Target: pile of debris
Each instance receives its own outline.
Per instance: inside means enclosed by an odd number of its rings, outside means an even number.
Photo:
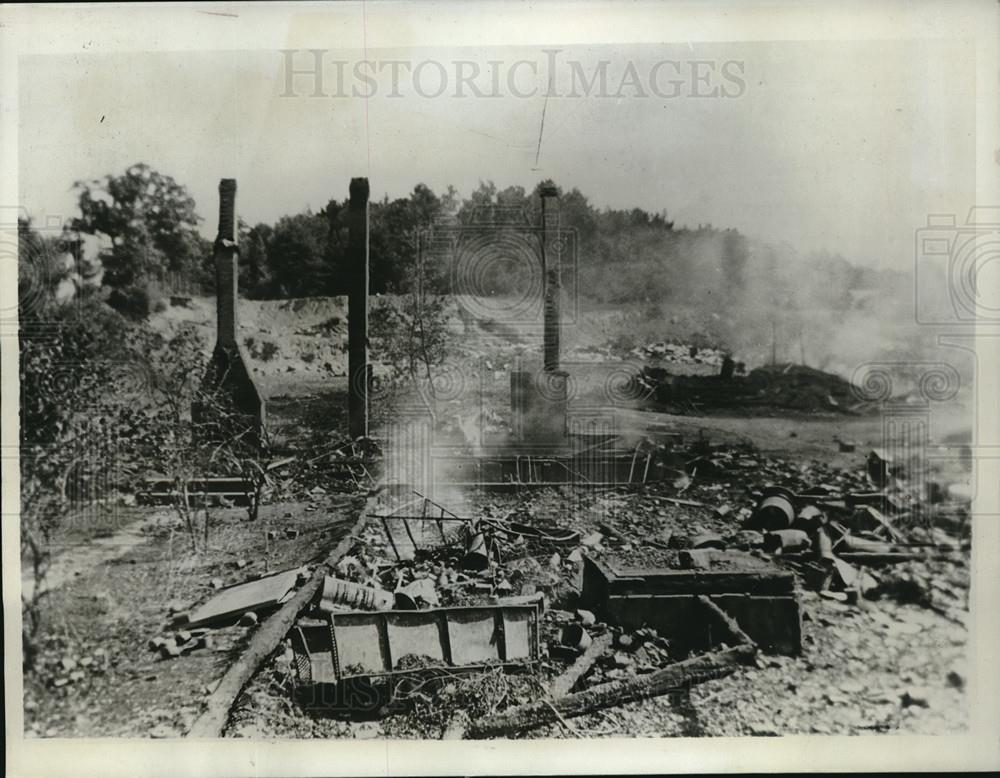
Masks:
[[[676,368],[683,366],[697,370],[697,366],[704,366],[718,371],[729,356],[727,352],[719,348],[701,348],[697,346],[670,342],[656,342],[632,349],[628,354],[656,364],[668,363]]]
[[[347,554],[322,571],[314,594],[290,618],[282,661],[303,710],[319,707],[347,722],[380,717],[383,731],[454,737],[509,736],[548,725],[570,728],[565,720],[636,700],[673,693],[756,662],[759,653],[796,656],[802,652],[802,590],[809,589],[846,607],[883,596],[921,604],[962,623],[968,584],[955,560],[966,547],[967,523],[952,535],[928,519],[923,494],[906,483],[903,471],[882,452],[870,452],[864,468],[840,471],[815,463],[796,465],[765,457],[750,447],[713,446],[701,438],[684,452],[683,471],[677,479],[647,485],[641,492],[592,492],[590,500],[604,512],[633,498],[701,516],[681,532],[676,521],[652,533],[638,516],[590,521],[582,504],[557,519],[533,508],[538,491],[483,493],[465,516],[422,496],[381,505],[361,531]],[[201,630],[239,623],[249,627],[293,597],[309,575],[305,569],[287,571],[223,590],[177,622],[175,634],[150,644],[165,656],[181,655],[211,636]]]
[[[751,408],[760,406],[805,411],[859,412],[864,406],[849,382],[838,376],[805,366],[792,364],[774,365],[756,368],[747,375],[741,375],[740,366],[725,357],[721,363],[721,370],[713,375],[685,375],[673,368],[655,364],[644,365],[639,377],[640,382],[648,389],[659,406],[677,411],[723,408]]]

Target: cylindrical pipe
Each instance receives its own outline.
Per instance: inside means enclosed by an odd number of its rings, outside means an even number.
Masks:
[[[335,610],[334,605],[340,605],[361,610],[387,610],[392,609],[394,602],[394,596],[392,592],[381,590],[368,586],[327,576],[324,580],[319,596],[318,609],[323,612],[330,612]]]
[[[751,517],[748,528],[766,530],[778,530],[790,528],[795,518],[795,511],[791,493],[779,487],[773,487],[765,491],[763,498]]]
[[[490,565],[490,547],[485,535],[481,532],[477,532],[471,536],[467,544],[467,551],[461,562],[462,569],[478,571],[484,570]]]
[[[564,627],[561,634],[561,641],[562,645],[579,650],[584,650],[593,642],[591,637],[581,624],[569,624]]]

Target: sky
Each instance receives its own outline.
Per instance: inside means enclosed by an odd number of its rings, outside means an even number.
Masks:
[[[322,84],[310,73],[294,75],[288,89],[286,65],[309,71],[316,61],[306,50],[275,50],[89,53],[23,56],[19,62],[19,200],[38,223],[54,223],[75,213],[72,184],[145,162],[189,187],[212,238],[220,177],[238,178],[238,212],[251,225],[345,198],[351,176],[369,176],[373,198],[405,196],[419,182],[441,193],[450,183],[465,195],[484,180],[530,188],[544,177],[582,191],[596,206],[664,211],[679,225],[714,224],[805,252],[824,249],[865,265],[901,269],[912,266],[914,233],[932,213],[958,213],[960,221],[975,198],[975,54],[961,40],[813,41],[562,46],[552,55],[545,46],[476,48],[328,49],[321,52]],[[354,71],[378,68],[374,88]],[[604,67],[608,78],[603,92],[596,77]],[[462,84],[460,77],[478,68],[478,75]]]

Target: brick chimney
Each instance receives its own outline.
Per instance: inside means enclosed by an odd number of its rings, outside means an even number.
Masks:
[[[214,245],[214,259],[216,275],[217,313],[217,346],[229,349],[237,344],[238,255],[236,240],[236,218],[235,211],[236,179],[222,179],[219,185],[220,204],[218,233]]]
[[[238,291],[238,247],[236,242],[235,179],[221,179],[220,184],[219,228],[213,248],[216,277],[217,319],[217,339],[201,389],[215,396],[215,402],[204,404],[196,402],[192,405],[192,416],[196,424],[196,434],[207,439],[226,438],[236,434],[258,446],[262,444],[266,412],[265,401],[251,375],[239,344],[237,327]],[[229,412],[218,413],[224,406],[229,406]]]
[[[368,389],[370,377],[370,369],[368,363],[368,309],[369,273],[369,183],[367,178],[352,178],[349,189],[348,226],[349,230],[348,253],[348,388],[349,432],[352,438],[368,436]]]
[[[556,187],[544,187],[541,192],[542,222],[543,231],[542,240],[542,260],[544,279],[543,367],[546,372],[558,372],[560,363],[560,308],[561,286],[560,272],[562,244],[560,240],[560,206]]]

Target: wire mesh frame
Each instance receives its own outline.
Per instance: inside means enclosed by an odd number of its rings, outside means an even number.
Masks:
[[[541,606],[457,606],[435,609],[434,617],[438,627],[442,650],[442,663],[425,667],[392,669],[393,659],[388,632],[388,619],[395,611],[371,612],[348,612],[328,615],[322,627],[329,635],[330,646],[329,653],[335,682],[357,679],[387,678],[438,672],[467,672],[497,667],[508,669],[534,667],[541,659],[540,624]],[[389,668],[379,671],[367,671],[363,673],[345,673],[341,665],[336,634],[336,617],[362,615],[376,620],[380,652]],[[449,630],[449,616],[491,609],[498,656],[495,662],[477,662],[461,665],[454,665]],[[509,659],[509,649],[505,626],[504,614],[513,611],[528,612],[528,658]],[[315,682],[312,670],[314,651],[310,651],[304,629],[320,630],[320,625],[305,627],[296,624],[291,633],[297,677],[300,684],[307,685]],[[404,611],[406,615],[414,611]]]

